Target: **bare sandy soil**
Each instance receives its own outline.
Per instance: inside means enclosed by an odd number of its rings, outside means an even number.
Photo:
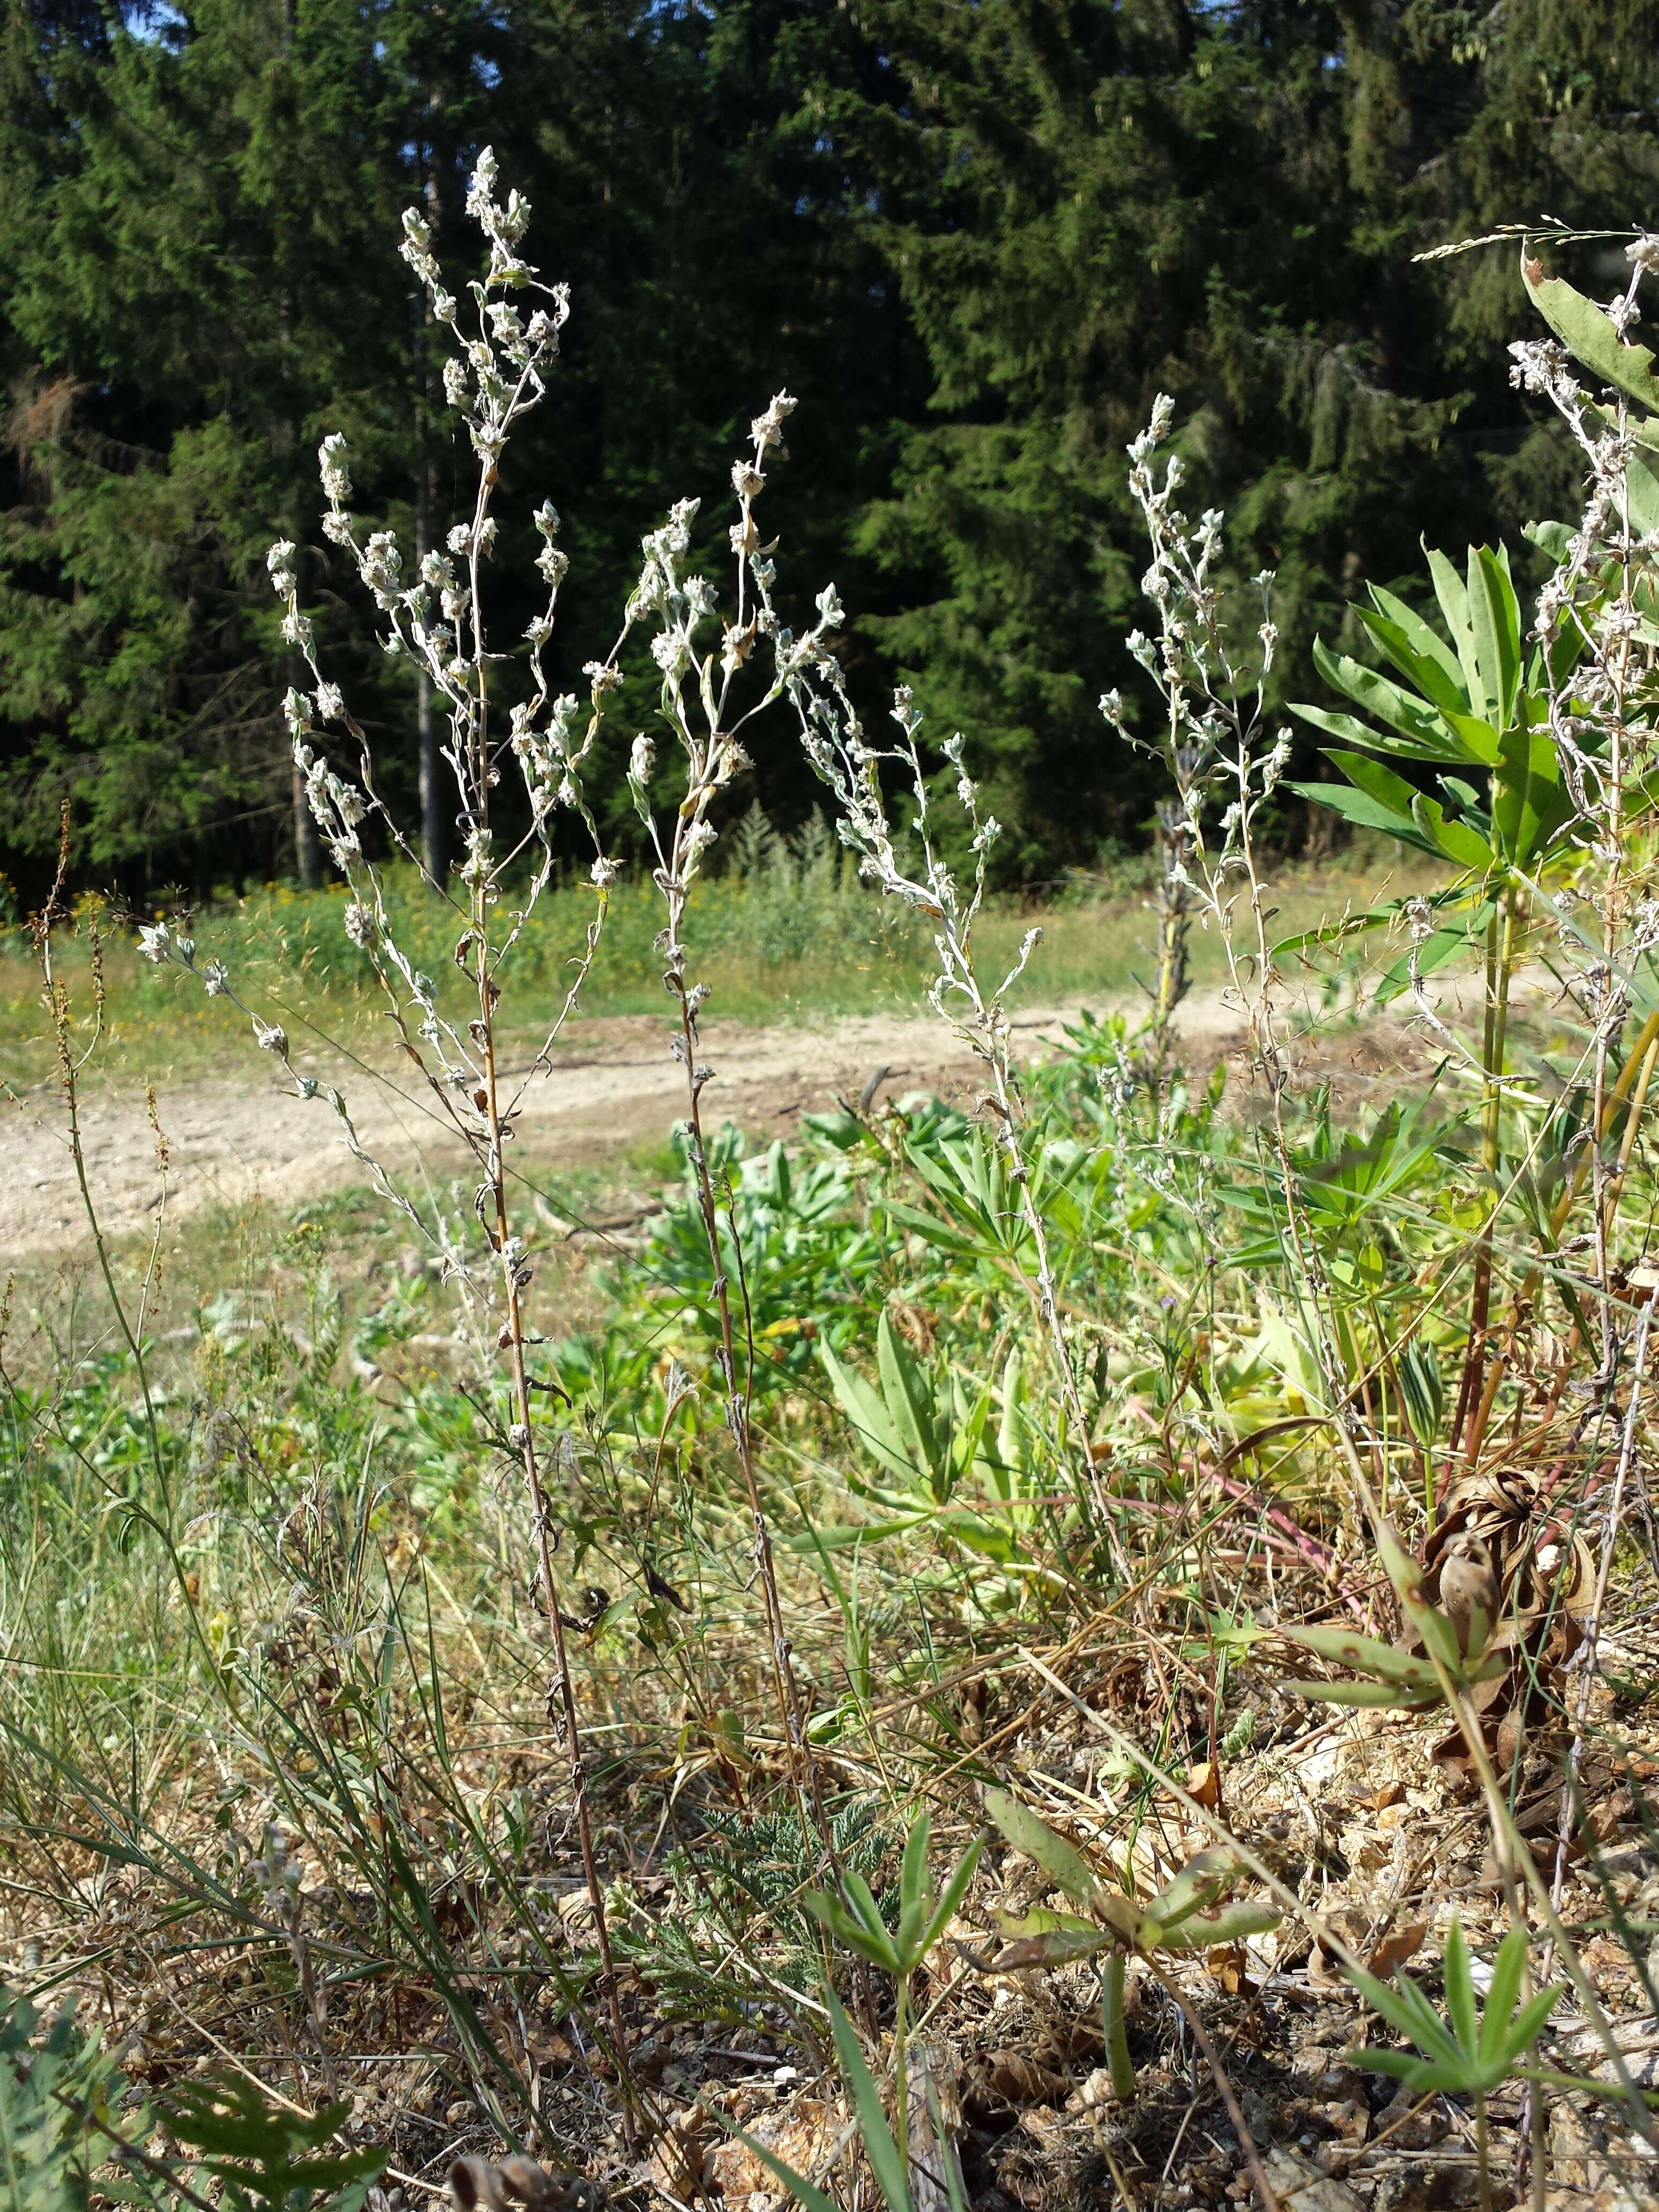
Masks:
[[[287,1205],[363,1176],[323,1097],[305,1103],[281,1084],[273,1066],[240,1037],[228,1039],[226,1077],[177,1086],[158,1102],[171,1158],[167,1203],[171,1217],[252,1197]],[[717,1072],[704,1094],[705,1114],[757,1132],[787,1128],[800,1114],[830,1105],[838,1091],[859,1092],[884,1069],[878,1091],[972,1094],[972,1055],[936,1018],[875,1015],[762,1029],[716,1022],[704,1024],[705,1056]],[[684,1071],[671,1056],[666,1024],[638,1016],[586,1020],[557,1054],[553,1073],[526,1081],[517,1139],[521,1157],[568,1166],[591,1165],[630,1145],[663,1136],[684,1109]],[[20,1256],[78,1240],[87,1231],[61,1097],[45,1086],[0,1111],[0,1254]],[[408,1069],[367,1070],[296,1053],[295,1066],[342,1089],[364,1147],[394,1176],[454,1172],[465,1156],[430,1095]],[[82,1142],[88,1179],[103,1229],[116,1237],[143,1226],[161,1199],[154,1139],[142,1097],[109,1090],[82,1099]],[[1209,993],[1183,1008],[1188,1035],[1218,1044],[1240,1025],[1236,1012]],[[1052,1008],[1024,1012],[1015,1023],[1021,1048],[1038,1050],[1079,1010]]]
[[[704,1026],[705,1056],[717,1072],[703,1097],[710,1121],[732,1121],[753,1133],[787,1133],[801,1112],[818,1109],[877,1079],[877,1096],[923,1090],[969,1102],[977,1089],[973,1056],[936,1018],[876,1014],[763,1029],[714,1021]],[[225,1078],[178,1085],[159,1101],[171,1158],[167,1198],[170,1218],[256,1197],[286,1206],[364,1176],[324,1098],[304,1103],[276,1079],[272,1066],[240,1036],[227,1039]],[[684,1110],[684,1074],[670,1054],[666,1024],[644,1016],[588,1019],[558,1053],[553,1073],[526,1081],[518,1133],[520,1158],[554,1169],[593,1165],[623,1148],[663,1136]],[[0,1108],[0,1259],[76,1244],[87,1234],[62,1101],[55,1090],[45,1086]],[[395,1177],[454,1173],[465,1156],[429,1094],[402,1069],[372,1070],[296,1054],[295,1066],[342,1088],[363,1146]],[[154,1139],[142,1097],[109,1089],[83,1097],[81,1123],[88,1180],[103,1230],[117,1237],[147,1224],[161,1197]],[[1240,1012],[1221,991],[1195,991],[1179,1012],[1183,1044],[1198,1062],[1211,1063],[1243,1035]],[[1346,1059],[1363,1085],[1379,1080],[1378,1068],[1405,1074],[1416,1056],[1399,1023],[1370,1021]],[[1021,1051],[1037,1055],[1081,1010],[1073,1006],[1024,1010],[1012,1023]]]

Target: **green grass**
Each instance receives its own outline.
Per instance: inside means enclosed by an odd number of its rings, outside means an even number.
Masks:
[[[767,1024],[876,1012],[922,1013],[933,968],[926,920],[878,899],[856,879],[836,849],[811,840],[793,852],[775,839],[754,860],[701,886],[691,908],[696,971],[715,981],[713,1018]],[[240,996],[307,1046],[325,1036],[371,1061],[390,1058],[392,1036],[368,963],[341,927],[346,890],[339,884],[311,894],[278,884],[188,917],[201,962],[222,959]],[[155,968],[138,956],[134,935],[87,903],[58,940],[55,957],[82,1035],[93,1019],[92,924],[104,929],[105,1040],[94,1066],[98,1079],[167,1084],[250,1064],[240,1017],[178,968]],[[1136,862],[1041,897],[1002,896],[990,902],[975,939],[988,977],[1012,965],[1024,933],[1036,921],[1045,935],[1012,1003],[1051,1005],[1133,997],[1152,968],[1155,932],[1146,866]],[[665,1001],[654,940],[662,921],[661,902],[647,880],[619,884],[580,1010],[587,1018],[661,1015]],[[591,889],[579,881],[553,890],[524,932],[507,1000],[514,1034],[530,1037],[557,1012],[593,906]],[[1279,870],[1274,932],[1287,935],[1403,889],[1382,851],[1363,840],[1330,861]],[[0,937],[0,1048],[14,1083],[49,1081],[54,1063],[32,951],[21,929]],[[466,989],[453,963],[456,915],[406,871],[389,878],[387,905],[410,962],[440,981],[441,1000],[465,1018]],[[1215,934],[1193,931],[1194,981],[1219,981],[1224,961]]]

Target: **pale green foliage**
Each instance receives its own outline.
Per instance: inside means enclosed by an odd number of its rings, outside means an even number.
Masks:
[[[1160,1954],[1189,1953],[1233,1943],[1277,1927],[1283,1915],[1275,1905],[1256,1899],[1231,1898],[1247,1872],[1237,1850],[1224,1844],[1199,1853],[1146,1903],[1103,1883],[1073,1846],[1007,1792],[988,1790],[987,1810],[1008,1842],[1038,1865],[1079,1911],[1076,1914],[1046,1909],[1000,1920],[1009,1945],[994,1961],[998,1972],[1057,1965],[1108,1953],[1103,1972],[1103,2006],[1109,2063],[1117,2098],[1127,2102],[1135,2091],[1124,2021],[1124,1962],[1130,1951],[1150,1960]]]
[[[1528,1930],[1512,1926],[1498,1951],[1484,2008],[1477,2005],[1468,1948],[1460,1921],[1453,1919],[1443,1954],[1447,2015],[1438,2014],[1413,1979],[1401,1973],[1392,1985],[1354,1967],[1346,1976],[1376,2013],[1414,2044],[1423,2057],[1367,2046],[1352,2053],[1355,2063],[1399,2078],[1413,2094],[1437,2090],[1456,2095],[1486,2095],[1498,2089],[1522,2063],[1566,1988],[1555,1984],[1520,2002],[1520,1991],[1529,1946]]]

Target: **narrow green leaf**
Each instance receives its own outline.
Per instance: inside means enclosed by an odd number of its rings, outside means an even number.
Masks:
[[[1462,713],[1468,712],[1468,691],[1455,653],[1437,632],[1405,602],[1382,586],[1370,586],[1370,597],[1378,615],[1393,624],[1418,661],[1433,664],[1444,684],[1444,692],[1429,691],[1437,705]]]
[[[1457,2045],[1409,1977],[1401,1976],[1396,1988],[1362,1970],[1344,1966],[1344,1976],[1375,2012],[1399,2032],[1437,2058],[1451,2061],[1457,2057]]]
[[[885,1936],[888,1933],[878,1905],[866,1881],[854,1870],[849,1870],[843,1877],[844,1887],[850,1906],[856,1919],[872,1936]]]
[[[1159,1947],[1170,1951],[1190,1952],[1236,1943],[1250,1936],[1269,1932],[1281,1924],[1283,1915],[1279,1909],[1266,1900],[1243,1899],[1201,1910],[1163,1935]]]
[[[838,1362],[826,1339],[819,1339],[820,1358],[829,1374],[837,1401],[862,1445],[885,1468],[914,1488],[920,1480],[920,1470],[908,1455],[902,1439],[889,1415],[883,1401],[866,1382]]]
[[[1036,1814],[1004,1790],[992,1788],[986,1792],[986,1812],[1009,1844],[1042,1868],[1066,1895],[1085,1911],[1093,1909],[1098,1887],[1095,1875],[1081,1856]]]
[[[1529,1932],[1520,1926],[1511,1927],[1501,1943],[1493,1965],[1492,1978],[1486,1994],[1478,2050],[1483,2061],[1494,2059],[1499,2056],[1516,2003],[1529,1946]]]
[[[1512,585],[1498,559],[1488,548],[1469,548],[1468,594],[1475,649],[1482,671],[1483,684],[1492,710],[1491,720],[1501,732],[1510,726],[1521,667],[1519,611]]]
[[[1428,551],[1431,576],[1463,676],[1471,712],[1477,720],[1485,720],[1492,708],[1487,698],[1472,630],[1467,589],[1451,562],[1439,550]]]
[[[1427,795],[1419,793],[1414,799],[1412,811],[1416,826],[1438,852],[1476,875],[1484,875],[1492,865],[1493,857],[1489,845],[1467,823],[1448,815],[1443,805]]]
[[[1345,694],[1407,744],[1414,757],[1427,759],[1462,759],[1463,750],[1433,709],[1376,671],[1343,654],[1333,653],[1316,639],[1312,654],[1316,666],[1328,683]],[[1366,741],[1375,748],[1379,741],[1374,733]]]
[[[1166,1929],[1172,1928],[1188,1916],[1216,1903],[1239,1878],[1241,1864],[1236,1851],[1224,1845],[1206,1850],[1191,1858],[1151,1901],[1146,1910]]]
[[[1454,1917],[1448,1933],[1443,1960],[1444,1991],[1448,2011],[1459,2046],[1472,2057],[1478,2051],[1480,2039],[1479,2020],[1470,1966],[1469,1951],[1460,1919]]]
[[[834,2039],[842,2072],[852,2095],[862,2142],[890,2212],[915,2212],[907,2175],[853,2025],[833,1992],[825,1992]]]
[[[983,1849],[982,1842],[976,1838],[963,1855],[947,1881],[936,1908],[921,1936],[920,1949],[923,1955],[930,1951],[949,1924],[971,1881]]]
[[[1566,1993],[1565,1985],[1557,1984],[1534,1994],[1514,2014],[1509,2024],[1499,2051],[1505,2071],[1534,2044],[1553,2010]]]
[[[884,1928],[872,1933],[860,1919],[847,1912],[834,1899],[817,1893],[802,1899],[805,1908],[842,1946],[895,1977],[900,1972],[897,1955]]]
[[[896,1949],[906,1971],[909,1971],[915,1961],[915,1950],[933,1904],[927,1869],[927,1855],[931,1830],[930,1816],[925,1808],[914,1820],[908,1836],[902,1868],[900,1890],[900,1917]]]
[[[914,1466],[922,1474],[934,1498],[941,1498],[949,1490],[948,1449],[944,1447],[941,1432],[949,1427],[939,1420],[933,1382],[893,1324],[890,1310],[883,1310],[878,1329],[878,1363],[884,1405],[890,1419]]]
[[[1397,816],[1366,795],[1342,784],[1295,783],[1288,787],[1297,795],[1333,810],[1358,827],[1381,830],[1404,843],[1433,855],[1437,854],[1432,840],[1413,822]]]
[[[1120,1938],[1110,1930],[1085,1926],[1072,1929],[1056,1929],[1018,1939],[999,1954],[993,1965],[997,1972],[1013,1972],[1037,1966],[1050,1966],[1075,1962],[1111,1947]]]
[[[1285,1639],[1305,1646],[1332,1662],[1378,1676],[1383,1680],[1420,1686],[1425,1671],[1422,1659],[1358,1632],[1334,1626],[1314,1626],[1280,1630]]]
[[[1422,1706],[1438,1695],[1437,1683],[1432,1690],[1414,1689],[1407,1685],[1370,1682],[1322,1682],[1288,1677],[1275,1686],[1283,1692],[1317,1702],[1326,1702],[1346,1706],[1370,1708]]]

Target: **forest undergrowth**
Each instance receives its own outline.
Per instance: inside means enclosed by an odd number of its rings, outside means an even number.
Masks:
[[[1650,1337],[1659,1030],[1651,714],[1659,383],[1630,338],[1659,243],[1632,243],[1605,310],[1546,271],[1523,240],[1523,276],[1552,337],[1517,348],[1517,375],[1560,411],[1584,458],[1587,505],[1534,533],[1557,566],[1534,607],[1504,554],[1435,555],[1418,604],[1378,590],[1360,617],[1365,657],[1322,653],[1342,707],[1296,710],[1330,738],[1336,781],[1304,794],[1394,843],[1420,889],[1287,932],[1265,854],[1291,748],[1265,710],[1273,580],[1228,576],[1221,517],[1179,508],[1179,440],[1166,402],[1131,451],[1150,545],[1144,696],[1102,702],[1107,725],[1163,762],[1145,1015],[1084,1018],[1038,1066],[1018,1060],[1006,1016],[1042,931],[1007,949],[981,930],[997,823],[981,811],[969,744],[933,746],[902,692],[892,735],[860,725],[836,656],[833,587],[793,635],[758,520],[792,400],[766,410],[735,470],[725,603],[694,561],[688,506],[644,539],[641,579],[580,700],[542,679],[564,561],[550,505],[527,655],[490,649],[491,504],[503,445],[539,396],[568,302],[519,252],[530,213],[484,157],[472,181],[489,260],[469,306],[446,291],[421,221],[404,249],[445,328],[467,319],[447,390],[478,460],[478,494],[408,578],[392,537],[352,514],[348,454],[321,450],[326,535],[416,659],[449,726],[463,861],[426,896],[446,915],[441,988],[386,866],[418,864],[376,797],[372,750],[313,656],[311,563],[284,542],[271,577],[302,683],[288,707],[325,849],[349,887],[341,926],[473,1170],[446,1191],[410,1186],[365,1150],[252,982],[174,920],[138,942],[359,1156],[362,1189],[281,1224],[167,1243],[166,1097],[155,1106],[157,1231],[13,1280],[0,1346],[0,2177],[39,2212],[88,2203],[845,2207],[1559,2208],[1650,2203],[1659,2155],[1658,1637]],[[974,1046],[978,1096],[837,1103],[775,1145],[714,1126],[698,1023],[721,984],[706,859],[758,744],[799,741],[823,785],[838,843],[929,947],[933,1007]],[[635,1165],[651,1189],[580,1250],[513,1155],[514,956],[584,826],[593,837],[538,1062],[549,1066],[600,957],[619,866],[599,842],[581,777],[597,731],[642,690],[629,785],[653,863],[654,956],[686,1106],[667,1154]],[[1288,1028],[1287,979],[1380,944],[1368,997],[1414,1015],[1429,1073],[1385,1103]],[[103,1006],[84,926],[72,998],[60,962],[69,918],[53,901],[31,942],[77,1159]],[[1176,1019],[1201,945],[1220,964],[1246,1036],[1237,1054],[1183,1066]]]

